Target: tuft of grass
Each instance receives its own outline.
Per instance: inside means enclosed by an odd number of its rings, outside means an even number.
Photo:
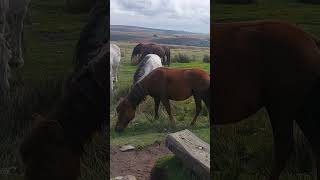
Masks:
[[[176,157],[177,156],[172,155],[168,155],[158,159],[156,163],[152,173],[154,176],[162,176],[163,179],[178,180],[200,180],[200,178],[195,175],[191,170],[185,167],[184,166],[181,160]],[[160,180],[160,178],[158,177],[154,178],[158,180]]]

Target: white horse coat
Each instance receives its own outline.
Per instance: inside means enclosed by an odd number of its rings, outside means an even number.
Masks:
[[[118,81],[118,69],[120,64],[121,54],[120,48],[116,45],[114,44],[110,44],[110,87],[111,93],[113,90],[113,83]]]
[[[139,64],[137,69],[134,75],[133,84],[135,84],[142,80],[145,77],[151,72],[155,69],[159,67],[162,67],[161,59],[158,55],[154,54],[149,54],[145,56]]]

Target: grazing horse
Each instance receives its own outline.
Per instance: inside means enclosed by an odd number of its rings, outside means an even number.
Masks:
[[[118,69],[120,64],[121,54],[120,48],[116,45],[115,44],[111,44],[110,47],[110,92],[114,91],[113,90],[113,83],[118,81]]]
[[[144,57],[142,61],[140,62],[138,67],[134,75],[133,81],[133,85],[140,81],[151,72],[155,69],[162,66],[161,60],[159,56],[155,54],[148,54],[148,55]]]
[[[138,105],[144,100],[147,95],[153,97],[155,104],[155,119],[159,118],[158,117],[158,112],[160,101],[164,105],[169,116],[171,122],[175,125],[175,121],[171,113],[170,103],[169,100],[182,101],[188,99],[192,94],[195,100],[196,108],[196,113],[191,124],[192,126],[196,121],[197,117],[201,110],[201,100],[203,100],[209,110],[209,93],[210,79],[208,74],[204,71],[200,69],[196,68],[187,69],[171,68],[167,68],[161,67],[154,70],[148,75],[143,79],[140,82],[136,83],[127,96],[127,97],[122,100],[117,107],[118,120],[115,128],[118,132],[122,131],[135,116],[135,111]]]
[[[107,123],[108,109],[107,111],[108,100],[109,80],[108,76],[109,52],[109,23],[108,10],[109,12],[108,2],[104,0],[96,0],[91,15],[91,20],[84,30],[80,39],[81,43],[92,43],[92,37],[85,34],[94,34],[94,30],[97,37],[100,37],[95,47],[99,47],[99,44],[108,44],[97,49],[98,55],[91,59],[88,64],[77,70],[72,74],[66,83],[61,98],[53,109],[44,117],[37,115],[34,117],[36,121],[30,133],[25,136],[19,149],[22,161],[25,167],[25,180],[76,180],[80,175],[80,159],[83,154],[83,146],[91,138],[94,133],[100,130],[102,124]],[[92,52],[90,47],[86,53]],[[104,26],[97,25],[101,22]]]
[[[145,43],[141,43],[137,45],[133,50],[131,58],[131,62],[134,64],[138,64],[146,55],[151,54],[155,54],[159,56],[161,58],[163,66],[164,65],[170,65],[170,48],[167,46],[165,46],[153,43],[149,43],[143,44]]]
[[[212,25],[213,42],[211,47],[213,48],[212,63],[213,71],[212,78],[214,86],[213,89],[213,124],[223,124],[234,123],[242,120],[253,114],[263,107],[267,109],[272,127],[274,143],[274,163],[271,171],[270,180],[278,180],[281,172],[285,166],[290,154],[293,149],[293,123],[295,119],[302,131],[309,141],[317,158],[318,180],[320,179],[320,147],[318,139],[319,137],[320,123],[313,123],[320,119],[312,119],[320,116],[318,111],[314,109],[320,104],[314,100],[319,98],[320,57],[319,42],[315,37],[307,33],[297,26],[283,21],[265,20],[261,21],[227,23],[216,23]],[[318,105],[309,109],[307,109],[313,105]]]

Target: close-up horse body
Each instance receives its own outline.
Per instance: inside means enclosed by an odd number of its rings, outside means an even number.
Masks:
[[[97,53],[87,63],[77,67],[64,83],[62,95],[55,104],[45,116],[39,115],[34,116],[35,121],[30,133],[23,138],[19,151],[23,165],[26,170],[24,176],[26,180],[40,180],[44,179],[51,180],[76,180],[80,175],[80,159],[84,153],[84,146],[92,137],[97,132],[101,131],[101,127],[107,123],[107,119],[108,91],[109,87],[108,68],[110,52],[109,33],[108,27],[109,19],[106,7],[108,3],[102,0],[97,0],[90,16],[89,22],[82,31],[76,48],[76,54],[80,54],[77,50],[83,50],[82,54],[87,53],[86,57],[90,56],[92,51]],[[96,38],[100,41],[95,42]]]
[[[315,140],[320,128],[319,123],[314,124],[315,120],[311,117],[318,117],[315,110],[309,110],[305,107],[311,102],[316,103],[310,95],[319,96],[315,93],[314,88],[319,87],[320,67],[320,51],[318,46],[319,42],[314,36],[304,31],[298,26],[283,21],[265,20],[259,21],[226,23],[214,23],[211,25],[212,41],[212,65],[213,69],[212,76],[212,81],[214,85],[213,92],[213,105],[212,124],[226,124],[238,122],[257,112],[260,108],[265,107],[269,115],[273,132],[274,146],[274,163],[271,171],[270,180],[278,180],[281,172],[284,168],[289,157],[290,153],[293,149],[293,122],[296,121],[311,144],[311,145],[319,163],[320,147]],[[318,179],[320,179],[319,169],[320,165],[318,162]]]
[[[139,64],[137,69],[134,75],[133,80],[133,85],[140,81],[146,76],[154,70],[159,67],[162,67],[161,59],[158,55],[154,54],[148,54],[143,58]]]
[[[138,43],[140,44],[136,45],[132,52],[131,58],[131,62],[134,64],[138,64],[146,55],[151,54],[155,54],[157,55],[161,58],[163,66],[164,65],[170,65],[170,49],[168,46],[152,43]]]
[[[159,67],[153,71],[143,79],[140,82],[136,83],[127,96],[121,101],[117,107],[118,120],[115,127],[116,131],[122,131],[135,116],[135,112],[138,105],[144,100],[147,95],[151,96],[154,100],[155,106],[155,119],[159,118],[158,117],[158,111],[160,102],[164,105],[167,112],[170,120],[173,125],[175,124],[175,119],[172,115],[170,105],[170,100],[177,101],[182,101],[187,99],[191,96],[193,96],[195,100],[196,109],[196,113],[190,125],[194,125],[199,114],[202,108],[200,103],[203,101],[209,110],[210,107],[209,96],[210,79],[208,73],[198,68],[171,68]]]

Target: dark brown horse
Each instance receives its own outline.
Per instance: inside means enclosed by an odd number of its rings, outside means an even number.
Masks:
[[[162,62],[163,65],[167,65],[170,66],[170,49],[168,46],[156,44],[154,43],[141,43],[137,45],[133,50],[131,58],[131,62],[134,64],[138,64],[146,55],[151,54],[155,54],[159,56],[161,58]]]
[[[109,79],[108,75],[109,53],[104,50],[109,50],[108,36],[104,36],[109,32],[106,22],[108,23],[107,10],[108,3],[103,0],[97,0],[93,12],[96,18],[92,18],[96,23],[92,24],[104,23],[105,27],[95,34],[96,36],[105,37],[100,39],[99,43],[105,43],[105,46],[95,49],[99,53],[85,66],[75,72],[66,82],[61,98],[50,112],[44,117],[39,115],[35,116],[36,122],[31,131],[24,139],[20,147],[20,153],[22,161],[25,167],[25,180],[76,180],[80,173],[80,158],[83,153],[83,145],[90,140],[93,134],[101,130],[102,124],[106,123],[108,114],[107,105],[108,107],[109,85]],[[82,44],[90,40],[89,36],[81,36]],[[84,30],[86,31],[96,31],[95,26]]]
[[[192,126],[196,121],[197,117],[201,110],[201,100],[203,100],[209,110],[209,93],[210,79],[208,74],[204,71],[200,69],[196,68],[187,69],[169,68],[160,67],[154,70],[142,80],[134,85],[134,86],[126,98],[122,100],[117,107],[118,119],[116,126],[116,131],[122,131],[135,116],[135,111],[138,105],[144,100],[147,95],[153,97],[155,104],[155,118],[158,119],[158,110],[160,102],[164,105],[169,116],[170,120],[174,125],[175,121],[171,113],[170,103],[169,100],[180,101],[188,99],[189,97],[193,95],[195,100],[196,106],[196,113],[193,120],[191,124]]]
[[[319,95],[320,85],[318,80],[320,76],[320,60],[319,41],[313,36],[305,32],[300,28],[294,25],[280,21],[271,21],[261,21],[212,24],[212,32],[213,64],[213,113],[213,124],[225,124],[238,122],[253,114],[264,106],[268,111],[273,131],[274,145],[274,164],[271,173],[270,180],[278,180],[280,175],[293,148],[293,121],[296,121],[309,141],[316,156],[318,169],[318,180],[320,177],[319,164],[320,146],[318,140],[320,133],[320,124],[317,119],[312,119],[319,117],[319,108],[317,112],[314,108],[319,107]]]

